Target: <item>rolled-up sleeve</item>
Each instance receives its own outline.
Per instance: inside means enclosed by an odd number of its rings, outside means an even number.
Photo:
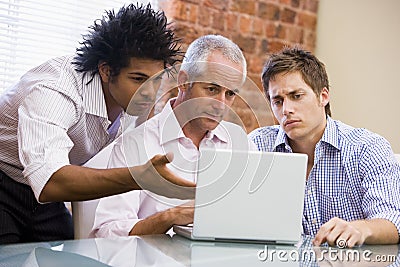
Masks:
[[[39,199],[42,190],[54,172],[62,167],[70,164],[68,156],[73,144],[67,133],[68,129],[77,121],[78,112],[75,103],[67,96],[50,88],[42,86],[38,86],[31,91],[18,110],[19,119],[18,128],[18,141],[20,160],[24,169],[22,175],[26,177],[37,199]]]
[[[395,158],[388,142],[382,138],[383,139],[378,139],[374,146],[368,148],[360,164],[360,169],[363,174],[364,178],[363,186],[366,192],[365,192],[362,206],[367,219],[379,218],[391,221],[396,227],[400,237],[400,166]]]
[[[123,194],[102,198],[97,206],[93,230],[91,235],[97,237],[127,236],[136,223],[141,220],[138,217],[138,213],[140,205],[140,191],[132,191]]]

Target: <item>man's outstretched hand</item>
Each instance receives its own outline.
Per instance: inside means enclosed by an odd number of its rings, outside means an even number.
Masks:
[[[173,153],[170,152],[165,155],[156,155],[149,160],[146,164],[130,168],[130,172],[139,187],[157,194],[171,198],[186,199],[194,199],[195,193],[195,183],[186,180],[174,174],[166,165],[173,160]]]

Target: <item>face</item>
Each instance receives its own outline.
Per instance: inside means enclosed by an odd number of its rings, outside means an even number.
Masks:
[[[236,95],[242,83],[243,75],[243,71],[242,66],[224,58],[219,52],[214,52],[209,57],[207,61],[205,70],[200,77],[196,77],[196,81],[185,85],[183,89],[183,104],[180,108],[184,109],[183,113],[186,115],[186,121],[191,128],[203,133],[215,129],[233,104]]]
[[[121,108],[130,114],[136,116],[148,111],[153,106],[160,79],[161,79],[161,72],[164,68],[164,62],[158,60],[135,58],[131,58],[129,66],[125,68],[121,69],[120,73],[116,76],[110,77],[109,67],[105,65],[99,67],[100,73],[105,91],[106,101],[108,100],[108,106],[113,106]]]
[[[270,80],[269,85],[269,92],[272,110],[279,123],[289,138],[292,143],[301,142],[306,145],[305,141],[315,143],[322,137],[326,124],[325,107],[329,101],[329,92],[325,87],[319,96],[315,94],[311,87],[306,84],[302,78],[300,72],[292,72],[277,75],[274,80]]]

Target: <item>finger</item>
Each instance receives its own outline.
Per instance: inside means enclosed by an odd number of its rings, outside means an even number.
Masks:
[[[196,183],[181,178],[175,175],[171,172],[168,172],[168,174],[163,174],[164,178],[166,179],[161,181],[162,183],[162,187],[158,189],[161,191],[161,195],[163,195],[167,197],[181,199],[183,200],[188,199],[194,199],[195,195]]]
[[[194,199],[195,195],[195,189],[196,185],[194,182],[186,180],[180,177],[175,174],[167,167],[165,165],[161,166],[154,165],[150,160],[145,165],[145,171],[141,167],[139,171],[134,167],[130,168],[131,175],[136,182],[138,186],[145,190],[148,190],[156,194],[171,198],[184,199]],[[152,160],[159,161],[161,157],[165,157],[165,155],[158,155],[154,157],[153,156]]]
[[[194,204],[194,200],[191,200],[183,204],[183,206],[189,208],[193,208],[195,203]]]
[[[166,180],[161,180],[159,184],[156,186],[150,184],[145,188],[144,189],[148,190],[156,194],[164,196],[170,198],[174,198],[184,200],[194,199],[195,197],[195,190],[196,188],[194,183],[190,182],[188,182],[189,184],[185,186],[181,186],[176,184],[174,184]]]
[[[172,162],[174,158],[174,153],[172,152],[167,152],[167,154],[165,154],[166,157],[169,162]]]
[[[351,236],[351,232],[345,230],[339,235],[335,243],[338,248],[347,248],[348,246],[348,241]]]
[[[347,243],[347,244],[349,248],[353,248],[355,246],[359,245],[363,243],[358,236],[359,235],[353,234],[348,238]]]
[[[158,188],[162,184],[162,188],[160,188],[160,192],[155,192],[157,191],[149,189],[154,192],[171,198],[186,199],[194,199],[195,194],[195,190],[196,184],[193,182],[182,178],[178,176],[174,173],[166,166],[165,167],[165,162],[167,162],[167,155],[157,155],[151,159],[159,163],[164,161],[163,165],[159,165],[153,164],[149,167],[152,169],[152,172],[159,176],[159,180],[161,184],[156,185]]]
[[[178,207],[187,208],[193,208],[193,204],[191,204],[195,201],[191,200],[189,201],[184,203],[178,206]]]
[[[335,225],[335,221],[331,219],[332,220],[330,220],[321,226],[314,238],[313,243],[315,246],[319,246],[323,243],[326,242],[327,237],[332,229],[333,229]]]
[[[348,240],[346,239],[345,238],[343,242],[340,238],[340,237],[343,233],[344,235],[345,229],[340,224],[336,223],[329,233],[326,238],[326,243],[327,241],[330,246],[337,246],[337,242],[338,240],[342,241],[341,244],[341,246],[345,246],[345,244],[344,243]]]
[[[173,154],[174,153],[170,152],[165,155],[155,155],[151,160],[152,164],[150,168],[156,173],[158,173],[160,180],[165,180],[170,182],[176,185],[184,187],[195,187],[196,185],[194,182],[184,179],[178,176],[174,173],[167,167],[166,168],[165,164],[169,163],[169,159],[167,158],[173,158]],[[164,166],[160,166],[160,165],[164,165]]]
[[[169,163],[173,161],[174,156],[173,152],[169,152],[164,155],[160,155],[160,154],[154,156],[151,160],[152,164],[157,165],[164,165]]]
[[[348,241],[351,235],[351,233],[347,231],[343,231],[338,237],[335,242],[335,245],[339,248],[345,248],[349,247],[349,243]]]
[[[182,187],[189,187],[191,188],[196,186],[197,185],[193,182],[182,178],[178,176],[171,171],[167,168],[166,168],[162,174],[163,177],[168,181],[174,184],[175,185]]]

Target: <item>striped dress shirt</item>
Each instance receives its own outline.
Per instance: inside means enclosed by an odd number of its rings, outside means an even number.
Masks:
[[[400,234],[400,167],[387,140],[380,136],[365,129],[351,127],[339,121],[333,120],[328,116],[326,129],[321,139],[316,145],[314,155],[314,164],[306,182],[303,217],[303,226],[304,234],[315,235],[322,225],[335,216],[348,221],[364,219],[383,218],[393,222]],[[291,153],[292,149],[289,145],[287,136],[279,125],[259,128],[247,135],[257,146],[259,150]]]
[[[2,145],[0,151],[0,170],[18,182],[30,185],[37,199],[52,174],[62,167],[70,164],[81,165],[114,139],[118,132],[120,122],[117,118],[113,126],[109,120],[100,78],[97,73],[92,79],[91,75],[74,71],[73,56],[65,56],[49,60],[43,64],[27,72],[18,83],[4,92],[0,99],[0,141]]]

